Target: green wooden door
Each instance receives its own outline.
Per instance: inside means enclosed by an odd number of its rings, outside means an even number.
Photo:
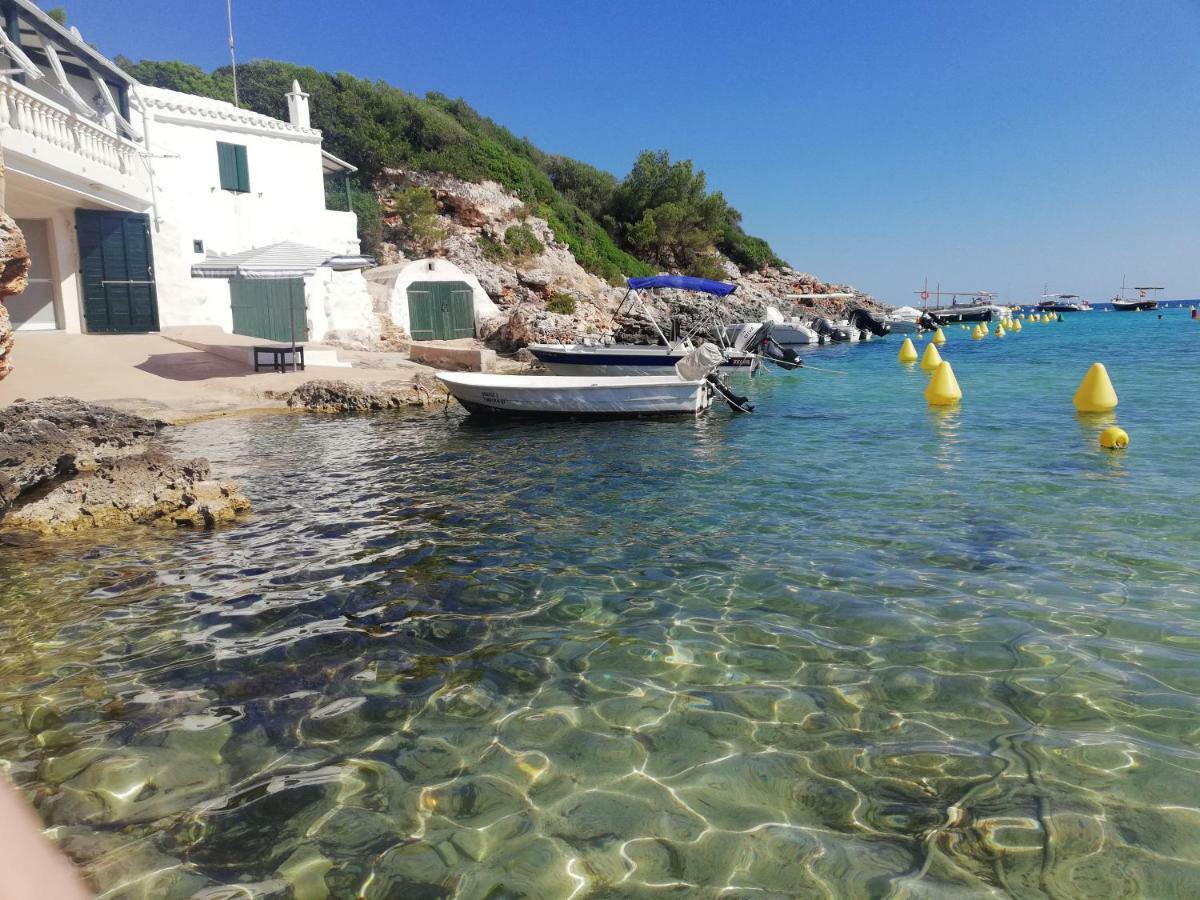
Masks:
[[[473,290],[465,282],[414,282],[407,289],[410,324],[409,330],[414,340],[448,340],[474,336]]]
[[[307,341],[307,326],[303,279],[255,279],[231,278],[230,288],[234,333],[282,343]]]
[[[79,209],[75,212],[82,281],[84,314],[88,332],[123,333],[157,331],[159,325],[148,215]]]

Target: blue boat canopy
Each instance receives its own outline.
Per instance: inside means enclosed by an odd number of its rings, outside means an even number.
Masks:
[[[690,276],[672,275],[657,275],[645,277],[630,278],[626,281],[629,289],[637,290],[653,288],[666,287],[702,292],[720,296],[726,296],[736,291],[737,285]]]

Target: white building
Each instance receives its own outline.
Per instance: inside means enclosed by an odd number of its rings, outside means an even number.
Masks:
[[[153,331],[173,326],[210,325],[260,338],[284,339],[279,322],[299,323],[302,339],[359,338],[376,328],[358,254],[355,215],[326,209],[324,176],[353,172],[351,166],[322,151],[320,132],[310,127],[308,97],[294,84],[286,122],[238,108],[232,104],[140,85],[88,45],[77,32],[58,25],[29,0],[0,0],[0,140],[6,168],[6,209],[23,228],[32,256],[30,289],[6,304],[17,328],[99,333]],[[222,258],[258,250],[276,265],[229,269]]]

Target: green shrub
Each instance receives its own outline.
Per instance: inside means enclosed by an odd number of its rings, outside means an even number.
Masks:
[[[413,187],[392,193],[396,215],[399,221],[395,228],[395,235],[400,246],[408,250],[414,250],[423,254],[428,252],[439,242],[445,238],[446,232],[439,224],[436,200],[427,188]]]
[[[512,252],[506,245],[497,242],[493,240],[485,234],[479,234],[477,241],[485,258],[495,262],[501,262],[509,260],[512,256]]]
[[[546,303],[546,310],[553,313],[566,314],[571,314],[575,312],[577,306],[576,299],[570,294],[563,292],[555,292]]]
[[[546,248],[530,227],[524,224],[511,225],[506,229],[504,242],[513,255],[519,258],[526,258],[540,255]]]

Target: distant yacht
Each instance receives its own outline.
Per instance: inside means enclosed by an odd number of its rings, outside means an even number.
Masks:
[[[1145,286],[1129,288],[1137,295],[1133,297],[1127,297],[1125,287],[1123,282],[1120,294],[1112,299],[1115,311],[1132,311],[1155,310],[1160,307],[1156,296],[1149,296],[1150,292],[1161,292],[1165,288],[1160,286]]]
[[[989,291],[944,291],[940,289],[940,284],[931,295],[927,283],[921,291],[915,293],[920,296],[923,305],[921,312],[935,316],[943,322],[984,322],[1006,318],[1012,313],[1009,308],[996,303],[994,294]],[[942,297],[950,297],[950,306],[942,306]],[[932,294],[935,299],[935,306],[927,305]],[[959,297],[968,298],[960,301]]]
[[[1044,294],[1037,308],[1044,311],[1065,312],[1077,312],[1092,311],[1092,307],[1088,301],[1081,299],[1078,295],[1066,293],[1058,293],[1054,294]]]

